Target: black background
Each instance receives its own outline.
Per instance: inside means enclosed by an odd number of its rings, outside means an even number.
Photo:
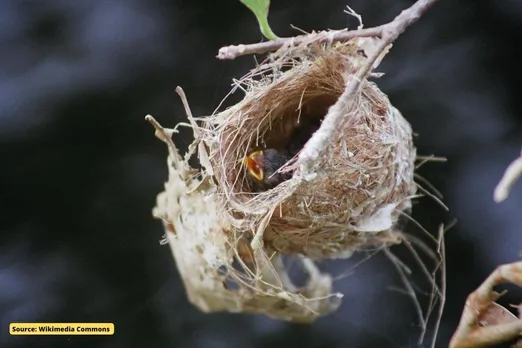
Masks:
[[[346,294],[341,309],[310,326],[286,324],[260,316],[229,314],[203,314],[188,303],[168,247],[159,245],[163,232],[160,222],[152,219],[151,210],[166,178],[166,149],[143,118],[150,113],[168,127],[186,119],[174,87],[183,86],[196,115],[209,115],[228,91],[232,77],[241,77],[253,64],[252,56],[222,63],[214,57],[222,45],[255,42],[262,40],[253,15],[238,1],[140,0],[17,1],[1,0],[0,13],[0,347],[290,347],[414,347],[419,330],[411,300],[390,288],[401,284],[386,258],[377,256],[334,284],[336,290]],[[509,162],[519,154],[522,141],[520,93],[517,88],[521,77],[520,56],[516,54],[522,39],[522,4],[516,0],[456,1],[442,0],[400,38],[379,70],[387,73],[378,83],[419,134],[416,142],[419,154],[448,157],[449,163],[425,165],[419,172],[442,192],[451,213],[446,213],[427,197],[415,204],[413,216],[429,231],[435,232],[439,224],[456,218],[460,221],[447,235],[448,292],[446,309],[441,326],[439,346],[445,348],[459,318],[466,296],[499,264],[517,260],[522,249],[522,190],[519,184],[507,201],[497,206],[492,199],[493,189]],[[273,0],[269,22],[279,36],[295,35],[290,23],[307,30],[356,26],[356,21],[343,13],[346,1]],[[53,336],[47,337],[9,336],[8,325],[14,321],[41,322],[115,322],[116,332],[112,337]],[[366,28],[388,21],[414,1],[353,0],[349,4],[363,16]],[[520,302],[521,294],[511,287],[503,303]],[[337,274],[347,270],[353,261],[332,265]],[[186,147],[191,139],[182,135],[174,138],[180,147]],[[409,233],[422,233],[414,224],[407,225]]]

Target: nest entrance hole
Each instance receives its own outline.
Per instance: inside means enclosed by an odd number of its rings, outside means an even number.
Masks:
[[[284,100],[279,103],[280,106],[273,109],[261,122],[260,127],[263,131],[259,132],[259,136],[251,140],[252,144],[249,147],[249,153],[259,150],[268,149],[275,149],[287,158],[286,162],[278,165],[282,174],[280,183],[290,178],[295,170],[294,161],[297,156],[314,133],[320,128],[321,124],[329,109],[337,100],[339,94],[318,94],[316,91],[307,95],[306,90],[298,94],[294,92],[289,96],[288,100]],[[242,192],[252,192],[267,191],[266,187],[261,189],[254,184],[249,180],[243,180],[244,185],[240,188]],[[298,99],[295,97],[299,95],[303,96]]]
[[[278,108],[274,108],[261,123],[260,128],[264,130],[259,133],[259,137],[252,139],[252,143],[249,147],[249,153],[257,150],[270,149],[275,149],[287,155],[288,161],[281,166],[287,166],[289,162],[293,161],[311,137],[319,128],[330,107],[336,102],[340,94],[324,94],[310,93],[310,95],[301,92],[303,97],[298,99],[292,98],[282,102]],[[248,180],[243,180],[243,186],[239,189],[243,192],[255,192],[256,190]],[[281,169],[291,175],[293,174],[293,167]]]
[[[283,151],[288,159],[279,173],[292,174],[296,167],[296,157],[311,137],[319,128],[330,107],[337,102],[345,87],[346,60],[337,52],[327,52],[313,61],[285,72],[283,76],[269,86],[258,86],[233,115],[230,124],[223,130],[220,147],[224,150],[222,154],[224,190],[234,194],[237,201],[250,201],[254,192],[247,171],[242,163],[245,156],[257,150],[272,149]]]
[[[271,148],[287,151],[292,157],[299,153],[306,143],[319,128],[321,123],[328,111],[329,107],[335,103],[339,95],[321,95],[308,98],[305,97],[301,100],[291,100],[274,110],[270,113],[267,128],[255,145],[250,148]]]

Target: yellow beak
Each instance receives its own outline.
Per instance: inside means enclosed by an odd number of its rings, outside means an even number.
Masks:
[[[260,151],[256,151],[245,157],[242,161],[244,166],[245,166],[251,176],[252,175],[257,181],[262,181],[264,176],[263,174],[263,170],[262,166],[257,159],[263,155],[263,153],[260,149]]]

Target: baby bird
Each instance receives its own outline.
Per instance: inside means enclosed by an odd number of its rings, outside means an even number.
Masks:
[[[313,117],[309,121],[297,125],[290,136],[290,138],[284,149],[279,149],[269,148],[252,152],[242,160],[244,166],[253,185],[254,192],[264,191],[273,188],[284,181],[289,180],[293,174],[292,172],[285,172],[283,173],[277,172],[285,163],[298,154],[312,135],[321,125],[321,118],[317,117]]]
[[[243,163],[254,185],[254,189],[257,191],[264,191],[273,188],[282,182],[292,178],[292,173],[290,172],[281,173],[276,171],[280,168],[292,157],[285,150],[278,150],[269,148],[267,149],[254,151],[243,159]]]

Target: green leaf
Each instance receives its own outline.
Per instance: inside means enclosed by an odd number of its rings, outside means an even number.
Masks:
[[[274,34],[269,25],[267,20],[269,9],[270,4],[270,0],[239,0],[252,11],[256,17],[262,34],[269,40],[276,40],[278,37]]]

